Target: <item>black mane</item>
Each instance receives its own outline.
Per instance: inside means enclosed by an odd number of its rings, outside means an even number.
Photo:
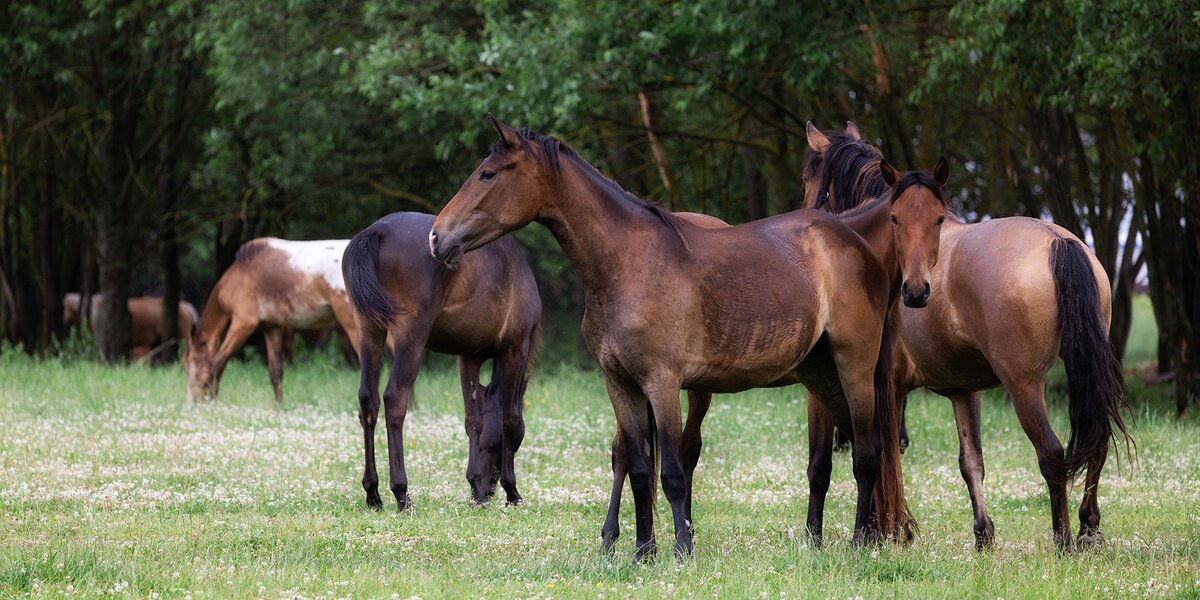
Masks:
[[[826,136],[830,142],[829,148],[823,153],[809,151],[803,175],[807,181],[820,175],[820,186],[816,205],[809,208],[824,209],[834,213],[841,213],[866,201],[884,194],[889,189],[881,175],[879,165],[884,158],[878,149],[864,141],[853,139],[849,134],[826,132]]]

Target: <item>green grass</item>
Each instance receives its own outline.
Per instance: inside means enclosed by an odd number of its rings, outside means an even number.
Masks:
[[[660,500],[656,521],[662,554],[654,563],[632,567],[632,502],[627,490],[617,555],[608,559],[597,550],[610,479],[608,463],[613,417],[598,373],[548,365],[540,367],[527,395],[527,439],[517,459],[518,483],[528,503],[521,507],[472,508],[465,479],[466,446],[456,372],[446,360],[432,361],[417,384],[417,404],[406,424],[406,453],[414,511],[398,515],[387,487],[383,430],[377,433],[386,509],[375,514],[364,507],[355,372],[317,355],[285,373],[286,406],[276,409],[264,368],[252,362],[231,365],[218,403],[188,406],[182,369],[111,368],[80,361],[33,361],[7,352],[0,364],[0,596],[116,593],[136,597],[410,597],[484,596],[659,597],[664,595],[736,597],[1073,597],[1161,595],[1200,598],[1200,422],[1174,420],[1164,390],[1130,382],[1139,451],[1135,469],[1110,460],[1100,491],[1107,546],[1087,553],[1058,556],[1052,547],[1046,493],[1031,449],[1001,391],[988,392],[984,400],[983,444],[987,468],[986,494],[997,531],[997,549],[980,555],[973,550],[970,507],[957,466],[957,445],[950,406],[938,396],[915,395],[910,404],[911,448],[904,462],[910,500],[922,529],[913,547],[857,550],[849,545],[854,489],[848,455],[837,455],[826,518],[828,546],[815,551],[802,534],[807,492],[804,399],[801,387],[719,396],[706,422],[705,447],[696,480],[697,556],[683,565],[671,558],[669,506]],[[1055,428],[1066,433],[1065,401],[1051,399]],[[1143,322],[1132,342],[1153,346]]]

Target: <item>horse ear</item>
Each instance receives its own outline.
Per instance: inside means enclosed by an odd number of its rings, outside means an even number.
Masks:
[[[933,168],[931,174],[933,179],[940,187],[945,185],[948,180],[949,172],[949,167],[948,160],[943,156],[941,156],[936,164]]]
[[[806,124],[807,138],[809,146],[814,152],[823,153],[828,149],[831,144],[830,140],[809,121]]]
[[[844,132],[851,137],[854,141],[861,141],[862,137],[861,133],[859,129],[855,123],[851,121],[847,121],[846,126]]]
[[[880,171],[885,183],[889,187],[895,187],[900,179],[900,173],[889,163],[885,160],[881,160],[880,165]]]
[[[520,137],[518,133],[513,128],[497,119],[489,112],[486,116],[488,120],[496,130],[505,146],[509,148],[516,148],[521,146]]]

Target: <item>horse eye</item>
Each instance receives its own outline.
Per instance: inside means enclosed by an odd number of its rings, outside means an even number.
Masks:
[[[939,216],[936,223],[938,226],[942,225],[945,219],[945,217],[943,216]]]
[[[891,215],[890,216],[890,221],[894,224],[898,224],[898,221],[895,215],[893,214]]]
[[[495,178],[496,173],[492,171],[484,170],[480,175],[480,180],[485,181],[489,181]]]

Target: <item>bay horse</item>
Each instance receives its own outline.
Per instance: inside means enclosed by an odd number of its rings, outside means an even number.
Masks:
[[[979,432],[980,390],[1003,385],[1010,395],[1021,426],[1034,447],[1041,473],[1049,490],[1054,541],[1061,550],[1071,547],[1067,484],[1086,468],[1077,545],[1081,548],[1102,542],[1096,487],[1113,438],[1132,443],[1121,415],[1124,400],[1122,372],[1109,342],[1110,286],[1107,274],[1085,244],[1072,233],[1052,223],[1025,217],[999,218],[976,224],[963,223],[945,203],[922,210],[920,215],[896,219],[897,208],[885,201],[902,177],[850,122],[843,133],[823,133],[809,123],[806,129],[810,150],[805,169],[806,205],[841,213],[838,217],[882,252],[895,252],[903,269],[902,302],[895,315],[898,336],[893,358],[895,392],[901,397],[921,386],[952,400],[960,445],[960,468],[973,506],[976,547],[981,550],[994,544],[994,528],[982,492],[984,469]],[[1066,451],[1049,423],[1044,395],[1046,374],[1059,356],[1064,360],[1067,375],[1071,432]],[[912,260],[909,249],[916,244],[938,248],[933,260]]]
[[[163,302],[161,297],[141,296],[129,298],[127,304],[131,317],[131,341],[130,358],[135,359],[151,354],[159,344],[168,337],[162,323]],[[93,320],[101,300],[102,294],[92,294],[87,307],[83,307],[80,293],[73,292],[63,295],[63,324],[69,326],[78,322],[85,316],[90,331],[94,327]],[[187,301],[179,300],[177,340],[187,340],[193,325],[199,320],[195,307]]]
[[[348,240],[295,241],[272,238],[259,238],[243,244],[238,251],[234,262],[221,276],[206,301],[198,326],[192,331],[184,359],[184,366],[188,379],[188,401],[217,398],[222,373],[229,359],[255,330],[262,329],[266,345],[268,370],[277,403],[282,403],[283,354],[285,329],[315,329],[335,324],[351,332],[356,326],[342,277],[340,263]]]
[[[895,410],[888,384],[888,353],[881,353],[888,298],[888,277],[863,240],[827,213],[798,211],[732,227],[703,228],[635,197],[608,180],[561,140],[525,129],[518,131],[488,115],[500,139],[438,216],[428,235],[432,256],[450,266],[460,264],[469,252],[535,220],[547,227],[558,242],[585,290],[585,312],[580,332],[600,367],[625,445],[637,523],[636,561],[654,553],[652,448],[656,440],[661,454],[661,484],[673,512],[676,556],[690,555],[694,544],[685,502],[691,485],[683,466],[679,390],[721,393],[795,381],[828,390],[824,396],[835,421],[852,433],[858,495],[853,541],[860,545],[884,538],[911,539],[912,519],[904,500]],[[616,532],[602,531],[604,543],[610,549]]]
[[[428,256],[427,237],[435,216],[422,213],[401,212],[385,216],[353,237],[345,251],[342,269],[358,325],[356,339],[360,352],[361,374],[359,419],[364,434],[365,468],[362,481],[368,507],[377,510],[382,508],[374,455],[374,430],[380,405],[379,380],[385,342],[390,340],[394,363],[382,399],[385,411],[390,487],[401,511],[411,506],[403,455],[403,428],[424,349],[457,355],[465,410],[465,426],[469,444],[467,475],[475,504],[487,505],[498,478],[511,505],[523,501],[516,487],[514,458],[524,438],[523,401],[540,332],[541,304],[538,289],[530,267],[513,239],[506,237],[450,267]],[[480,369],[487,360],[493,361],[491,381],[485,388],[480,386]]]

